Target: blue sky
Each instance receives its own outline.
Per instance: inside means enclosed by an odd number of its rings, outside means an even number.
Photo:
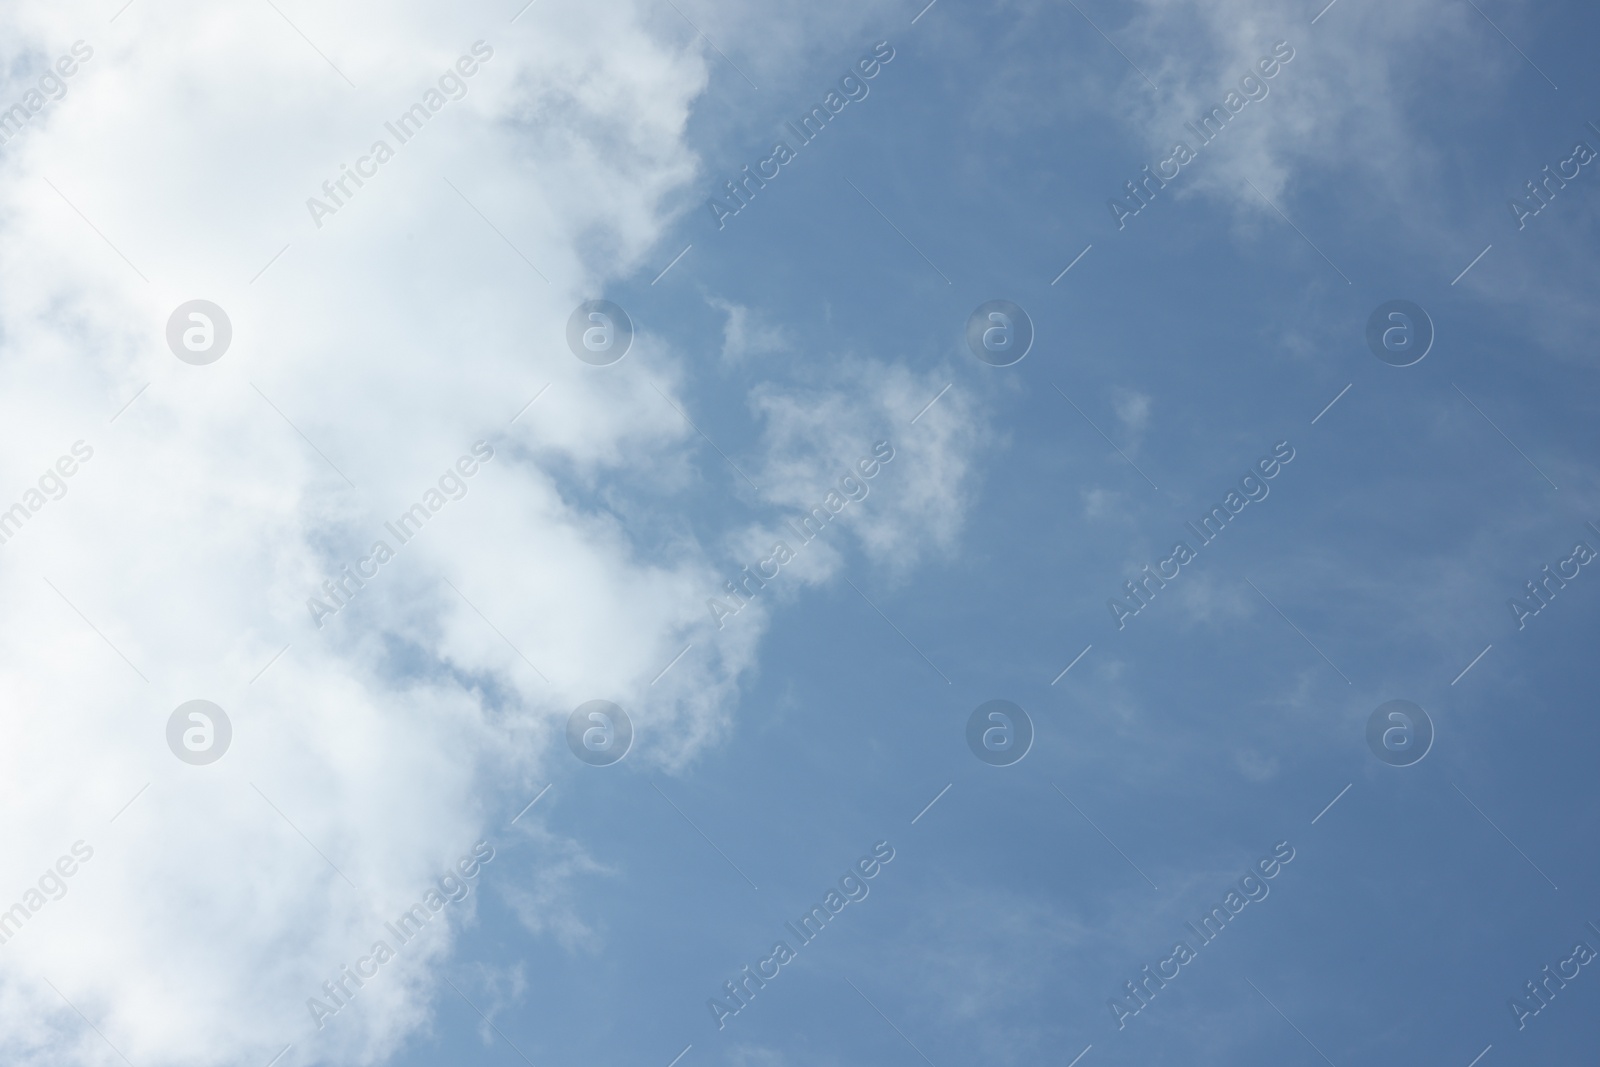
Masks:
[[[811,13],[543,1],[521,14],[483,3],[359,35],[355,15],[299,23],[251,64],[301,64],[281,103],[229,83],[226,46],[185,75],[179,15],[82,16],[108,43],[44,125],[1,159],[18,294],[0,305],[17,487],[89,425],[106,458],[0,556],[0,581],[50,621],[4,639],[0,678],[22,708],[55,691],[92,742],[62,771],[41,726],[17,725],[13,897],[75,836],[105,842],[100,878],[28,928],[1,974],[0,1013],[46,1012],[11,1048],[24,1063],[259,1063],[507,1064],[790,1065],[1579,1063],[1600,1040],[1600,980],[1588,965],[1521,1027],[1507,1001],[1600,934],[1592,700],[1600,573],[1585,564],[1522,628],[1507,602],[1585,543],[1600,552],[1594,348],[1598,163],[1588,163],[1520,230],[1507,201],[1583,141],[1600,151],[1599,16],[1580,5],[1438,0],[1405,9],[1250,0],[827,6]],[[482,78],[350,211],[313,230],[298,201],[477,37],[495,41]],[[495,461],[325,630],[308,623],[302,602],[477,439],[494,442]],[[478,839],[495,848],[468,898],[317,1032],[304,1002]],[[705,604],[883,440],[895,451],[837,519],[720,629]],[[882,41],[893,60],[723,228],[705,204]],[[1294,56],[1124,229],[1106,204],[1281,41]],[[238,352],[205,378],[160,350],[159,327],[178,300],[208,295],[230,310]],[[183,141],[119,110],[119,88],[194,132],[226,130],[248,179],[159,178]],[[199,695],[230,709],[234,752],[201,775],[161,747],[170,708]],[[602,296],[626,308],[638,335],[622,363],[592,368],[564,350],[570,307]],[[621,703],[637,732],[626,759],[600,768],[577,760],[564,740],[571,708],[597,697]],[[966,349],[967,316],[996,298],[1025,308],[1036,336],[1022,362],[994,368]],[[1436,332],[1426,359],[1394,368],[1367,349],[1367,317],[1396,298],[1423,306]],[[1025,759],[996,768],[967,749],[968,715],[993,698],[1020,704],[1036,732]],[[1368,716],[1397,698],[1423,707],[1437,736],[1423,761],[1390,767],[1367,747]],[[787,929],[882,841],[894,855],[804,948]],[[1292,456],[1209,545],[1188,530],[1273,448]],[[82,29],[19,14],[13,97]],[[1294,854],[1209,945],[1188,930],[1273,849]],[[797,956],[721,1028],[706,1002],[783,939]],[[1183,540],[1196,555],[1121,629],[1106,602]],[[1107,1004],[1184,939],[1197,956],[1122,1025]],[[148,293],[82,224],[92,218],[150,274]],[[210,16],[207,31],[234,45],[266,32]],[[194,988],[145,1002],[142,982],[166,973]],[[127,421],[102,421],[144,381],[155,386]],[[283,146],[243,138],[238,114],[258,116]],[[216,231],[182,230],[195,194]],[[127,189],[87,175],[128,165]],[[147,800],[104,822],[146,780]],[[68,803],[75,775],[103,783]]]
[[[1318,1062],[1317,1053],[1246,981],[1255,983],[1334,1063],[1468,1062],[1488,1044],[1499,1063],[1576,1058],[1598,1037],[1581,978],[1519,1033],[1505,1000],[1591,933],[1593,866],[1573,846],[1593,819],[1581,645],[1597,618],[1580,579],[1520,634],[1504,600],[1579,539],[1595,541],[1586,427],[1594,378],[1585,358],[1550,342],[1585,330],[1587,300],[1550,307],[1589,262],[1595,206],[1581,179],[1519,233],[1504,201],[1600,116],[1579,51],[1593,20],[1577,10],[1494,12],[1562,87],[1554,91],[1469,10],[1496,78],[1423,48],[1390,59],[1409,158],[1363,160],[1360,136],[1295,152],[1278,204],[1354,282],[1349,284],[1245,187],[1228,196],[1165,197],[1118,233],[1103,206],[1162,134],[1078,103],[1148,89],[1072,10],[977,10],[941,3],[912,27],[882,21],[897,57],[831,128],[720,233],[692,211],[660,259],[695,245],[664,282],[623,293],[713,351],[720,317],[680,307],[702,291],[753,308],[794,335],[795,355],[739,374],[704,366],[700,427],[738,459],[760,434],[740,395],[775,378],[807,384],[854,362],[892,356],[938,372],[991,413],[959,550],[898,582],[853,559],[846,573],[952,681],[948,685],[848,586],[802,598],[775,617],[735,740],[665,789],[762,887],[756,893],[639,777],[559,776],[544,817],[622,865],[590,901],[606,927],[604,950],[537,962],[498,940],[490,907],[479,935],[499,966],[523,958],[530,993],[507,1030],[533,1059],[669,1060],[681,1048],[714,1063],[920,1062],[918,1055],[845,980],[853,981],[934,1062],[1067,1062],[1087,1045],[1098,1062]],[[719,1033],[702,1005],[871,842],[883,837],[898,849],[871,894]],[[1253,119],[1338,128],[1372,101],[1337,102],[1321,117],[1306,81],[1338,82],[1326,38],[1348,48],[1384,25],[1373,11],[1279,7],[1260,13],[1259,52],[1286,38],[1297,48]],[[1297,458],[1168,592],[1119,634],[1102,603],[1281,439]],[[1105,1003],[1281,839],[1298,850],[1265,899],[1120,1033]],[[742,97],[753,133],[718,138],[706,152],[709,175],[729,173],[762,142],[761,121],[795,114],[866,43],[861,37],[760,95],[714,66],[712,97]],[[965,312],[995,295],[1022,303],[1039,333],[1023,364],[995,371],[960,350]],[[1037,748],[1017,767],[989,769],[962,748],[969,709],[995,695],[1019,701],[1038,723]],[[1412,768],[1384,767],[1363,746],[1366,714],[1394,696],[1422,703],[1440,731],[1432,757]],[[1391,296],[1422,302],[1439,333],[1423,364],[1391,369],[1363,347],[1365,315]],[[702,467],[708,513],[739,508],[737,478],[708,450]],[[1051,387],[1060,386],[1163,488],[1153,491]],[[1163,889],[1156,892],[1051,787],[1061,786]],[[1554,491],[1452,387],[1460,387],[1562,487]],[[1248,586],[1253,581],[1350,677],[1349,685]],[[1133,428],[1116,415],[1125,394],[1146,398],[1149,424]],[[1463,797],[1465,793],[1562,888],[1554,889]],[[1091,13],[1114,37],[1128,16],[1104,3]],[[911,238],[903,241],[845,182],[852,180]],[[909,819],[949,781],[953,789],[913,827]],[[1095,647],[1059,684],[1049,681],[1087,644]],[[1049,281],[1087,244],[1094,248],[1059,284]],[[1493,250],[1455,287],[1450,280],[1489,244]],[[1491,652],[1453,687],[1450,680],[1488,644]],[[1211,65],[1218,99],[1234,66]],[[1353,387],[1315,426],[1310,421],[1347,383]],[[1107,494],[1106,515],[1089,515],[1088,494]]]

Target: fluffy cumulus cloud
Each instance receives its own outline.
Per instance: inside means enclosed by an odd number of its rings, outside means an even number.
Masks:
[[[698,170],[685,130],[709,77],[699,43],[645,4],[539,5],[518,18],[490,8],[164,5],[137,0],[125,10],[70,14],[36,3],[6,9],[4,103],[22,102],[0,157],[0,508],[13,508],[0,553],[0,589],[13,623],[0,636],[0,688],[9,742],[0,751],[0,800],[9,831],[0,894],[20,928],[0,948],[0,1058],[18,1064],[135,1063],[264,1063],[293,1040],[300,1062],[370,1063],[399,1047],[425,1018],[436,964],[477,898],[451,904],[322,1032],[311,1027],[305,1000],[356,960],[478,840],[499,790],[533,782],[571,707],[602,694],[630,708],[644,741],[636,758],[676,767],[728,729],[740,674],[754,662],[760,625],[720,635],[652,687],[652,678],[708,623],[703,597],[723,576],[690,536],[645,546],[582,490],[604,476],[670,492],[696,460],[691,431],[669,404],[682,378],[672,341],[643,330],[623,364],[592,368],[567,353],[561,329],[575,304],[643,268]],[[905,504],[863,523],[863,539],[881,556],[900,538],[949,545],[966,443],[958,395],[919,422],[933,467],[909,453],[894,474]],[[174,760],[163,733],[173,708],[199,697],[225,708],[234,734],[225,759],[201,769]],[[163,336],[174,307],[198,297],[225,309],[233,337],[222,360],[200,367],[175,360]],[[847,407],[907,417],[938,388],[881,367]],[[551,876],[515,903],[528,918],[563,897],[558,875],[597,868],[558,841]],[[782,401],[763,399],[783,442],[796,437]],[[575,912],[558,933],[575,945],[595,936]],[[77,55],[72,76],[43,82],[60,57]],[[47,876],[82,841],[71,877]],[[872,442],[848,436],[849,459]]]

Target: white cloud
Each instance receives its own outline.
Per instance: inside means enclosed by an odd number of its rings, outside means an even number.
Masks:
[[[1135,437],[1142,435],[1148,424],[1151,405],[1151,397],[1138,391],[1119,388],[1114,396],[1113,405],[1117,415],[1127,433]]]
[[[981,404],[958,385],[939,395],[951,379],[940,372],[916,374],[899,364],[837,361],[826,386],[762,387],[754,393],[754,407],[765,423],[767,462],[757,478],[766,499],[789,513],[807,512],[872,455],[876,442],[887,441],[894,455],[868,484],[869,495],[839,512],[873,565],[899,577],[928,555],[953,551],[966,513],[975,495],[974,453],[994,443]]]
[[[553,833],[537,824],[531,824],[523,835],[531,838],[536,846],[536,859],[532,867],[532,882],[526,886],[514,883],[505,885],[502,891],[522,925],[533,935],[549,935],[567,952],[596,951],[605,944],[603,930],[597,928],[595,919],[577,908],[572,880],[577,877],[617,876],[619,870],[595,860],[579,842]]]
[[[1229,622],[1249,617],[1262,605],[1252,602],[1253,593],[1239,581],[1207,573],[1201,573],[1191,576],[1185,575],[1183,580],[1173,593],[1173,599],[1191,625]]]
[[[1079,490],[1084,502],[1084,514],[1089,519],[1102,519],[1115,518],[1126,522],[1131,517],[1127,502],[1126,494],[1116,491],[1097,488]]]
[[[757,1045],[743,1044],[735,1044],[729,1051],[729,1062],[735,1067],[785,1067],[790,1062],[779,1050]],[[833,1057],[827,1057],[831,1061]]]
[[[1279,762],[1277,756],[1267,756],[1253,749],[1243,749],[1234,754],[1235,764],[1242,775],[1252,782],[1261,783],[1275,778],[1279,772]]]
[[[1218,105],[1283,40],[1295,54],[1266,84],[1266,97],[1244,105],[1213,144],[1200,149],[1201,158],[1185,168],[1173,191],[1176,196],[1205,192],[1229,200],[1253,214],[1272,212],[1245,183],[1246,178],[1280,204],[1298,169],[1316,166],[1350,168],[1396,194],[1392,200],[1416,201],[1403,194],[1422,170],[1430,170],[1437,162],[1411,125],[1407,104],[1412,90],[1424,85],[1424,56],[1445,56],[1462,71],[1470,70],[1486,100],[1493,91],[1480,78],[1487,69],[1498,79],[1509,65],[1471,21],[1477,17],[1470,9],[1439,2],[1385,8],[1339,5],[1313,28],[1307,20],[1285,18],[1282,8],[1255,0],[1197,3],[1193,0],[1142,0],[1142,8],[1122,33],[1142,43],[1136,53],[1161,90],[1153,93],[1137,78],[1138,90],[1122,98],[1122,110],[1149,132],[1151,151],[1167,155],[1174,137],[1195,146],[1197,139],[1182,126]]]
[[[748,307],[718,298],[710,298],[707,303],[728,315],[724,328],[724,343],[722,353],[724,360],[734,363],[750,355],[765,355],[789,351],[794,344],[787,332],[780,327],[763,321],[758,312]]]
[[[684,126],[709,77],[699,47],[665,42],[641,5],[539,5],[508,29],[498,13],[486,30],[441,7],[333,8],[281,5],[344,77],[268,5],[226,9],[136,2],[111,23],[69,24],[54,8],[15,5],[4,13],[8,59],[53,57],[81,36],[95,48],[67,92],[5,148],[0,184],[0,498],[16,500],[80,438],[94,455],[0,552],[0,591],[18,625],[0,636],[0,699],[13,710],[0,763],[0,802],[10,833],[0,895],[14,901],[79,838],[96,853],[0,953],[0,1056],[14,1064],[102,1063],[109,1054],[75,1007],[134,1063],[263,1064],[290,1040],[302,1061],[373,1063],[426,1023],[432,971],[452,942],[442,925],[405,949],[318,1035],[304,1004],[480,835],[497,791],[532,780],[572,706],[599,695],[622,702],[641,729],[637,758],[677,768],[727,727],[738,676],[753,663],[760,625],[703,642],[654,688],[649,682],[707,622],[702,599],[721,577],[690,539],[644,548],[612,513],[575,502],[570,489],[609,474],[672,490],[694,457],[692,434],[657,392],[678,393],[678,358],[669,341],[644,331],[622,364],[593,369],[565,352],[562,330],[571,308],[651,256],[697,166]],[[496,454],[345,608],[318,630],[305,602],[481,438]],[[961,469],[962,431],[937,428],[962,408],[951,398],[926,419],[938,470],[906,469],[901,514],[862,527],[876,552],[892,537],[950,544],[952,492],[929,479]],[[221,704],[235,727],[230,752],[209,768],[179,764],[162,742],[168,712],[196,696]],[[233,347],[210,367],[178,363],[161,340],[172,308],[198,296],[221,304],[233,322]],[[402,146],[385,128],[481,38],[494,50],[466,86]],[[316,226],[305,203],[382,138],[398,150]],[[874,404],[905,406],[909,374],[885,369]],[[572,910],[542,920],[569,945],[594,935]],[[523,910],[562,897],[550,884],[535,887]]]

